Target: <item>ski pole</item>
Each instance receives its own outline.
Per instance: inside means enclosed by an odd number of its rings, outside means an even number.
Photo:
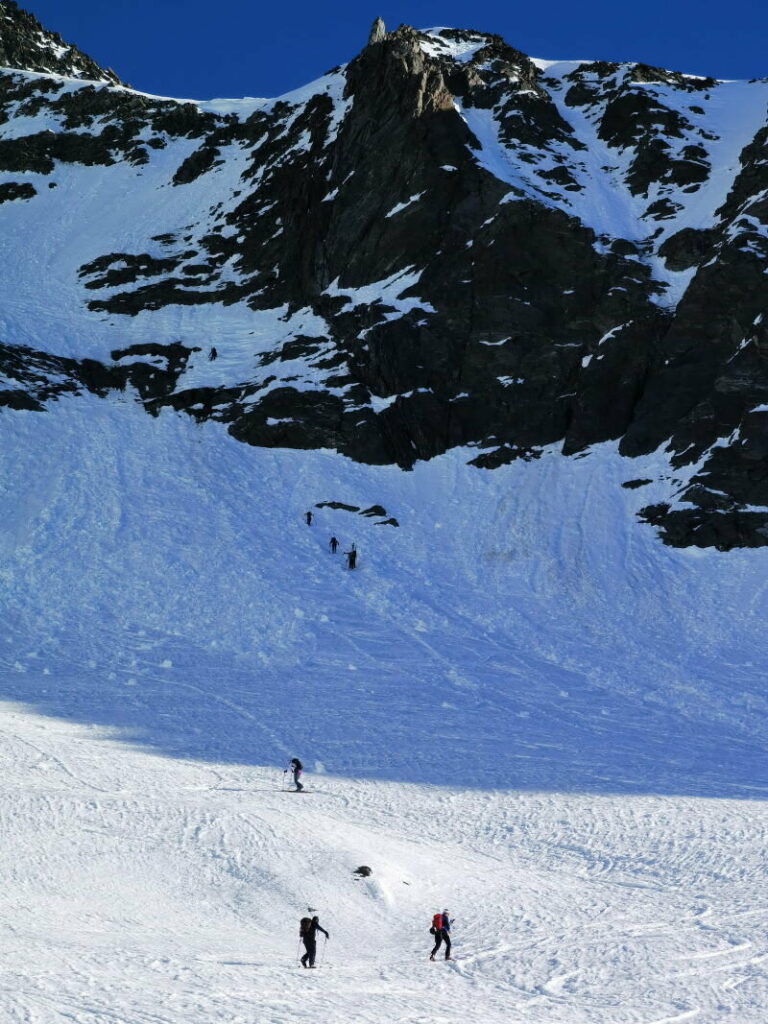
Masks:
[[[323,962],[328,938],[326,935],[324,938],[324,943],[322,948],[318,957],[318,964]]]
[[[299,937],[298,944],[297,943],[296,962],[298,963],[300,959],[301,939],[301,937]]]

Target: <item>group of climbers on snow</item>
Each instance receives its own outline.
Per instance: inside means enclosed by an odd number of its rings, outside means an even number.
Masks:
[[[347,560],[347,569],[354,570],[357,566],[357,560],[358,554],[355,543],[352,543],[350,550],[344,553]],[[336,554],[339,543],[338,539],[333,535],[329,541],[329,549],[332,554]],[[305,521],[308,526],[312,526],[313,514],[311,510],[307,510],[304,515]]]
[[[318,916],[300,918],[299,941],[304,944],[305,951],[299,960],[304,968],[314,968],[317,955],[317,933],[322,931],[327,941],[330,937],[329,932],[320,925]],[[441,946],[445,945],[445,961],[452,960],[450,930],[453,921],[447,909],[433,916],[432,925],[429,930],[431,934],[435,936],[435,944],[429,956],[429,961],[435,961],[435,956]]]
[[[327,941],[330,934],[320,925],[318,916],[303,917],[300,922],[299,937],[305,948],[305,952],[299,960],[304,968],[314,968],[317,950],[317,931],[323,932]],[[437,953],[443,945],[445,949],[445,960],[452,960],[450,932],[454,919],[450,918],[448,909],[433,915],[429,933],[434,936],[435,943],[429,957],[429,961],[434,961]],[[284,769],[284,775],[291,772],[296,792],[304,792],[304,787],[300,780],[303,770],[302,762],[295,757],[290,760],[288,767]]]

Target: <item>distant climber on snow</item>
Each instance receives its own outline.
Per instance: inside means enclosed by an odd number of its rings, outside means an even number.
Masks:
[[[301,762],[298,758],[292,758],[288,768],[284,769],[284,774],[290,771],[292,774],[297,793],[303,791],[303,785],[300,781],[300,777],[303,771],[303,766]]]
[[[335,554],[339,543],[336,537],[332,536],[329,542],[329,547],[332,554]]]
[[[447,909],[442,912],[434,915],[430,931],[435,937],[435,945],[431,952],[429,959],[435,961],[435,955],[443,944],[445,944],[445,960],[451,960],[451,948],[450,929],[453,922],[449,917]]]
[[[307,525],[311,525],[313,516],[312,512],[309,509],[305,514],[305,518]]]
[[[315,968],[317,932],[320,931],[329,939],[329,934],[325,929],[320,926],[318,916],[310,918],[302,918],[300,922],[300,937],[304,945],[306,951],[301,958],[302,966],[306,968]]]
[[[356,569],[357,553],[356,548],[354,544],[353,544],[350,551],[346,552],[347,562],[347,568],[351,570]]]
[[[209,361],[214,361],[217,359],[218,355],[217,349],[215,347],[211,347],[209,354]]]

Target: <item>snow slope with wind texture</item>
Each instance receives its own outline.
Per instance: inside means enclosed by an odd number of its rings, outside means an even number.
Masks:
[[[540,459],[488,472],[464,465],[470,453],[454,452],[412,471],[356,465],[331,453],[263,451],[237,444],[217,425],[200,426],[167,411],[152,420],[126,396],[62,401],[45,414],[4,412],[0,420],[0,579],[3,601],[0,729],[4,962],[3,1017],[43,1024],[208,1024],[215,1022],[535,1021],[544,1024],[647,1024],[681,1020],[750,1024],[764,1021],[768,951],[764,930],[766,824],[765,565],[760,551],[702,552],[666,549],[633,513],[654,498],[653,487],[622,490],[620,480],[644,474],[652,459],[627,462],[606,445],[570,461],[544,450]],[[297,924],[312,905],[331,934],[319,971],[296,968]],[[456,918],[456,964],[428,963],[430,915],[446,905]],[[397,528],[342,510],[318,509],[312,528],[301,519],[306,508],[331,499],[366,508],[379,503],[402,524]],[[307,797],[281,792],[283,765],[296,753],[309,769]],[[326,550],[330,533],[360,549],[360,570],[349,574]],[[373,867],[369,880],[352,879],[359,864]]]
[[[207,336],[227,337],[218,347],[222,360],[214,374],[212,367],[197,370],[213,386],[255,377],[260,352],[271,350],[276,340],[311,330],[325,335],[328,326],[319,318],[299,314],[290,318],[285,307],[253,311],[245,303],[177,304],[157,309],[143,309],[134,316],[107,314],[87,308],[96,297],[79,272],[85,266],[109,253],[144,254],[162,260],[186,245],[167,248],[161,238],[188,234],[193,225],[198,237],[216,229],[222,237],[236,229],[217,220],[217,208],[236,206],[246,178],[250,190],[258,183],[263,166],[254,177],[246,174],[252,163],[252,151],[236,143],[221,144],[219,161],[213,170],[179,187],[173,185],[174,173],[200,145],[200,139],[168,136],[162,149],[149,148],[147,163],[136,167],[123,159],[107,166],[57,162],[51,174],[25,171],[22,178],[38,190],[32,200],[1,204],[0,261],[4,269],[0,285],[0,335],[4,341],[72,357],[108,360],[111,351],[145,341],[164,343],[182,340],[194,346]],[[257,111],[268,112],[279,104],[293,104],[285,130],[313,96],[327,94],[334,106],[328,134],[335,134],[350,104],[343,98],[344,76],[337,71],[275,99],[191,101],[203,111],[247,119]],[[12,116],[0,126],[0,140],[64,129],[65,114],[48,111],[27,116]],[[59,83],[56,97],[87,90],[93,83],[27,72],[10,72],[22,80],[46,79]],[[243,276],[234,258],[221,269],[216,284],[242,281]],[[0,184],[19,181],[22,172],[0,170]],[[99,298],[109,297],[123,288],[99,288]],[[189,288],[201,293],[211,286],[189,283]],[[308,142],[302,137],[297,144],[298,149]]]

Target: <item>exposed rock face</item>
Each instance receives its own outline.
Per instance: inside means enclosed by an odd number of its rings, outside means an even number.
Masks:
[[[378,16],[374,21],[369,36],[368,45],[376,44],[382,41],[386,34],[386,29],[383,20]]]
[[[540,66],[496,36],[450,29],[426,35],[404,26],[389,34],[377,18],[368,44],[355,60],[299,93],[272,101],[201,105],[156,99],[104,84],[105,72],[91,70],[97,84],[15,72],[0,74],[0,215],[18,219],[44,202],[71,220],[77,185],[100,168],[94,212],[77,207],[87,245],[59,249],[55,276],[77,310],[65,356],[39,350],[40,328],[27,340],[21,318],[0,339],[1,403],[8,408],[41,408],[67,391],[130,388],[152,413],[164,405],[226,423],[235,438],[260,446],[330,447],[358,460],[407,466],[458,445],[477,448],[474,464],[489,469],[557,442],[567,456],[612,439],[628,458],[666,447],[670,499],[643,512],[669,543],[728,546],[768,544],[768,336],[763,322],[768,288],[768,83],[718,83],[641,66],[588,62]],[[137,218],[145,209],[158,211],[148,229]],[[0,2],[23,27],[30,16]],[[209,365],[205,352],[214,343],[221,357]],[[50,233],[36,243],[50,252]]]
[[[49,72],[70,77],[91,79],[120,84],[114,72],[100,68],[96,63],[76,48],[64,42],[57,33],[46,31],[32,15],[18,7],[14,0],[0,0],[0,66],[38,72]]]

